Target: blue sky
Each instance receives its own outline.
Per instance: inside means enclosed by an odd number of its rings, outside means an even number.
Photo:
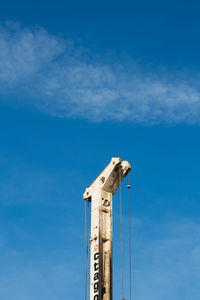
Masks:
[[[200,223],[199,219],[200,203],[199,179],[200,161],[200,126],[200,62],[199,58],[200,46],[199,38],[200,34],[199,5],[198,1],[122,1],[74,1],[70,3],[65,1],[8,1],[0,3],[0,209],[0,298],[4,300],[71,300],[84,298],[85,263],[84,210],[82,194],[114,155],[131,161],[133,168],[131,176],[132,186],[132,206],[133,292],[135,300],[177,300],[200,299]],[[119,192],[114,199],[114,299],[121,299],[120,281],[119,224]],[[125,282],[125,298],[128,298],[128,200],[125,182],[123,186],[123,215]]]

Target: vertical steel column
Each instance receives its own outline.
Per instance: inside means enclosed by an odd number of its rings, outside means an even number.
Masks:
[[[90,273],[90,300],[112,300],[112,193],[106,192],[100,189],[93,198],[91,212],[91,251],[90,266],[91,264]]]
[[[100,225],[100,215],[101,195],[100,190],[98,190],[93,196],[91,204],[91,236],[90,243],[91,241],[90,262],[90,300],[97,300],[102,299],[101,290],[101,276],[102,278],[101,271],[101,262],[100,258],[101,256],[101,252]]]
[[[88,189],[87,187],[83,196],[84,200],[91,201],[91,236],[90,243],[91,241],[90,260],[90,300],[112,300],[113,296],[112,286],[112,196],[116,191],[120,184],[123,178],[127,175],[131,168],[130,162],[123,161],[118,157],[114,157],[108,165],[94,181]]]
[[[112,193],[102,191],[102,199],[101,197],[102,203],[100,217],[100,234],[102,249],[102,264],[103,270],[102,275],[103,273],[102,284],[103,293],[102,298],[104,300],[112,300]]]

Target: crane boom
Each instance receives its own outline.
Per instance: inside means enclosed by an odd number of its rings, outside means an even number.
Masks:
[[[131,164],[127,161],[123,161],[118,157],[113,157],[107,166],[84,193],[83,199],[91,202],[91,236],[90,243],[91,241],[90,251],[90,300],[113,300],[112,285],[112,195],[114,195],[124,177],[126,176],[131,169]]]

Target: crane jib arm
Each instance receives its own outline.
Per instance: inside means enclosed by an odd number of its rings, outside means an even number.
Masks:
[[[123,161],[118,157],[114,157],[108,165],[102,172],[85,192],[83,196],[84,200],[91,201],[91,236],[90,243],[91,241],[90,254],[90,300],[112,300],[112,195],[114,195],[123,179],[131,169],[131,164],[127,161]]]

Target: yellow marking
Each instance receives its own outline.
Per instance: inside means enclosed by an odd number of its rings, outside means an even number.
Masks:
[[[95,245],[94,250],[97,251],[99,247],[99,245]]]

